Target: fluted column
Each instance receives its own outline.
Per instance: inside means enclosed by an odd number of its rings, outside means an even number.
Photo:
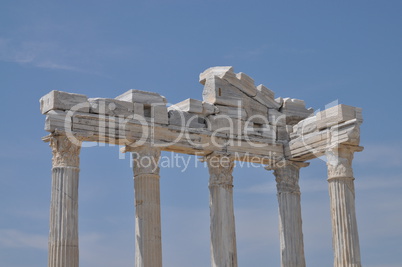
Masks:
[[[162,267],[162,261],[161,225],[160,196],[160,180],[158,163],[160,156],[160,150],[149,145],[143,145],[132,150],[133,160],[134,179],[135,199],[135,235],[136,239],[135,248],[135,267]]]
[[[49,139],[53,154],[52,179],[52,187],[50,213],[50,225],[48,249],[48,267],[79,267],[78,220],[78,194],[79,172],[79,156],[81,145],[80,141],[73,144],[66,136],[53,136]]]
[[[326,152],[327,159],[328,175],[330,201],[331,211],[334,258],[334,267],[361,267],[360,249],[355,208],[355,199],[354,180],[352,166],[353,152],[363,150],[359,147],[342,145],[328,149]]]
[[[237,253],[236,244],[235,221],[233,203],[233,178],[232,173],[234,165],[233,159],[231,157],[224,155],[213,154],[206,157],[205,159],[208,165],[210,177],[209,181],[210,199],[210,215],[211,223],[210,227],[211,237],[211,263],[212,267],[237,267]]]
[[[304,245],[303,240],[301,206],[300,200],[299,175],[299,171],[301,167],[305,167],[309,165],[309,163],[289,161],[285,161],[277,163],[273,166],[267,167],[268,170],[274,170],[274,174],[276,178],[277,186],[277,195],[279,207],[279,225],[280,241],[281,263],[281,267],[305,267]]]

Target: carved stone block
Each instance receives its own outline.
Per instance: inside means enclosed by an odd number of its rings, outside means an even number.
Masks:
[[[69,110],[75,108],[75,111],[89,112],[89,108],[88,99],[85,95],[69,93],[55,90],[54,90],[44,96],[40,100],[40,105],[41,113],[44,114],[51,110]]]
[[[115,99],[123,101],[134,102],[146,104],[161,103],[166,104],[167,102],[165,97],[157,93],[144,91],[139,90],[131,89],[121,95],[117,96]]]
[[[317,120],[317,125],[318,129],[322,129],[327,128],[332,126],[349,120],[356,119],[358,118],[360,122],[362,121],[361,110],[362,109],[346,105],[341,104],[336,106],[335,106],[319,112],[316,114]]]
[[[131,102],[123,101],[114,99],[100,98],[90,98],[88,99],[90,106],[90,113],[106,115],[117,116],[122,116],[126,117],[134,114],[134,104]]]
[[[188,99],[173,105],[171,109],[170,107],[169,110],[174,109],[178,109],[185,112],[194,113],[203,113],[203,105],[202,101],[189,98]]]
[[[305,104],[303,100],[287,98],[286,98],[284,99],[283,100],[283,104],[280,110],[282,113],[286,114],[286,123],[290,125],[293,125],[306,118],[310,116],[314,111],[312,108],[306,109]]]
[[[169,110],[169,124],[179,126],[191,128],[206,128],[206,125],[205,118],[196,114],[192,114],[184,111],[174,110]]]

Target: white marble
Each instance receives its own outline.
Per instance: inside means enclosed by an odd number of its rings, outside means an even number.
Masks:
[[[210,176],[209,182],[210,198],[210,210],[211,224],[210,228],[211,232],[211,267],[237,267],[237,251],[236,244],[235,221],[233,203],[233,178],[232,174],[234,163],[232,159],[226,155],[221,155],[213,153],[205,158],[207,162]]]
[[[80,144],[76,145],[71,143],[67,137],[63,136],[55,136],[50,139],[50,144],[53,154],[52,181],[52,189],[50,211],[50,219],[48,267],[79,267],[79,262],[78,222],[78,194],[79,172],[79,162]]]
[[[126,117],[134,114],[134,104],[131,102],[105,98],[90,98],[88,99],[90,106],[90,113],[105,115],[117,116]]]
[[[304,252],[304,248],[302,226],[302,219],[300,198],[299,177],[299,168],[308,166],[308,164],[301,162],[284,161],[267,168],[269,170],[274,170],[274,174],[276,178],[277,186],[277,195],[279,207],[279,229],[280,241],[281,263],[281,267],[306,267]]]
[[[131,89],[116,97],[115,99],[123,101],[135,102],[139,103],[148,104],[159,103],[166,104],[167,102],[166,98],[157,93],[145,91],[138,90],[134,89]]]
[[[51,110],[69,110],[75,107],[75,111],[85,112],[89,112],[89,105],[87,96],[79,94],[70,93],[54,90],[43,96],[40,100],[40,105],[41,113],[44,114]]]
[[[361,150],[355,147],[345,146],[336,146],[327,150],[326,154],[327,158],[328,177],[330,201],[332,224],[332,232],[334,256],[334,267],[361,267],[360,249],[355,207],[355,196],[354,181],[352,165],[353,152]]]
[[[353,151],[360,151],[360,125],[363,121],[361,108],[339,105],[314,114],[311,108],[307,109],[303,100],[279,97],[275,98],[275,93],[263,85],[255,86],[253,78],[243,73],[235,73],[232,67],[211,67],[199,75],[203,85],[202,100],[188,99],[168,108],[166,98],[156,93],[137,90],[130,90],[114,99],[97,98],[88,100],[87,96],[57,91],[53,91],[41,98],[41,112],[46,115],[45,130],[51,134],[43,139],[51,142],[54,154],[51,217],[51,230],[49,238],[49,263],[53,267],[75,267],[78,263],[78,232],[77,215],[78,157],[80,142],[103,142],[122,146],[122,152],[131,152],[141,158],[153,159],[149,167],[143,166],[134,159],[134,176],[136,215],[136,267],[160,267],[162,263],[159,169],[155,160],[159,158],[161,150],[205,157],[208,163],[210,175],[211,243],[212,266],[237,266],[236,240],[233,201],[233,161],[224,166],[212,166],[212,157],[223,159],[227,155],[240,161],[267,164],[274,167],[278,191],[282,267],[305,267],[301,216],[300,193],[298,184],[299,172],[302,162],[326,155],[328,159],[328,177],[330,194],[335,258],[335,267],[360,267],[360,258],[354,200],[353,176],[351,162]],[[70,144],[70,139],[78,142],[76,147]],[[61,135],[71,136],[69,141]],[[285,166],[278,166],[282,162],[286,162]],[[158,147],[150,147],[150,142]]]
[[[131,150],[133,155],[134,184],[135,194],[135,267],[162,267],[162,251],[161,228],[160,192],[160,180],[158,163],[160,155],[160,150],[148,145],[144,145]]]

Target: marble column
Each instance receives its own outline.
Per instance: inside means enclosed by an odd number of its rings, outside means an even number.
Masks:
[[[309,165],[308,163],[291,161],[283,161],[267,168],[269,170],[274,170],[274,174],[276,178],[277,186],[277,195],[279,207],[279,225],[280,241],[281,263],[281,267],[305,267],[304,245],[303,240],[301,206],[300,200],[299,175],[299,171],[301,167],[305,167]]]
[[[237,267],[237,253],[236,244],[235,221],[233,203],[233,178],[232,173],[234,165],[233,159],[226,155],[213,154],[206,157],[205,159],[208,165],[210,177],[209,181],[210,199],[210,215],[211,223],[210,227],[211,239],[211,263],[212,267]]]
[[[334,258],[334,267],[361,267],[360,249],[355,208],[355,199],[354,180],[352,166],[353,153],[356,151],[361,151],[363,147],[349,146],[343,145],[330,148],[326,152],[328,172],[329,191],[331,211]]]
[[[78,194],[79,172],[79,157],[81,142],[74,144],[65,136],[53,136],[49,138],[53,154],[52,179],[52,187],[50,213],[50,225],[48,249],[48,267],[79,267],[79,261],[78,223]]]
[[[158,163],[160,156],[160,149],[148,145],[143,145],[132,150],[133,160],[135,203],[135,265],[137,267],[162,267],[162,262],[161,224],[160,195],[160,180]]]

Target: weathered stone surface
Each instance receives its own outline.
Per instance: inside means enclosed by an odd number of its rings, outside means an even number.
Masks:
[[[268,115],[270,124],[280,126],[285,126],[286,124],[286,115],[280,112],[275,109],[269,109],[268,111]]]
[[[247,131],[247,136],[257,136],[266,138],[267,140],[276,141],[277,131],[276,126],[275,126],[267,124],[254,123],[249,121],[246,122],[245,123],[245,131]]]
[[[55,90],[54,90],[49,93],[40,99],[40,104],[41,114],[45,114],[51,110],[69,110],[74,108],[74,110],[84,112],[89,112],[89,108],[88,99],[85,95],[69,93]]]
[[[238,107],[232,107],[219,105],[215,105],[218,109],[219,112],[217,113],[220,115],[225,115],[230,117],[231,118],[246,120],[247,118],[247,114],[245,109]]]
[[[361,151],[361,147],[342,146],[330,147],[326,152],[328,171],[328,175],[330,202],[332,223],[333,246],[334,252],[334,267],[361,267],[360,249],[355,207],[355,199],[354,180],[352,166],[353,153],[356,151]]]
[[[233,203],[233,178],[232,173],[234,165],[233,159],[223,155],[211,154],[205,159],[208,164],[208,168],[210,176],[209,183],[210,196],[211,242],[211,267],[221,267],[225,266],[229,267],[237,267],[237,251],[236,244],[235,221]]]
[[[261,84],[257,86],[257,90],[265,96],[270,100],[272,99],[273,101],[275,95],[273,91],[269,89],[265,86],[262,84]]]
[[[362,123],[361,108],[358,108],[346,105],[341,104],[336,106],[335,106],[319,112],[316,115],[317,121],[317,125],[318,129],[324,129],[343,122],[354,119],[358,119],[359,123]]]
[[[206,102],[202,102],[203,111],[203,115],[207,116],[212,114],[216,114],[219,111],[217,107],[212,104]]]
[[[233,87],[245,94],[249,96],[255,96],[257,92],[254,83],[253,79],[246,74],[242,73],[235,74],[232,67],[214,67],[208,69],[200,74],[200,84],[206,85],[207,81],[215,77],[225,81]]]
[[[293,133],[301,135],[302,134],[307,134],[312,132],[317,131],[317,117],[315,116],[311,116],[307,118],[300,121],[300,122],[293,126]]]
[[[249,120],[256,123],[263,124],[267,124],[269,123],[268,114],[268,108],[265,106],[254,100],[250,98],[245,98],[243,101],[244,105],[243,105],[247,115],[248,120]]]
[[[145,116],[144,109],[144,104],[140,103],[133,103],[133,110],[134,114],[139,115],[139,116],[143,117]]]
[[[152,105],[151,108],[151,118],[153,119],[154,123],[163,124],[169,124],[168,111],[166,106],[164,105]]]
[[[189,98],[187,99],[172,106],[174,107],[168,109],[171,110],[172,108],[191,113],[203,113],[203,105],[202,101]]]
[[[133,89],[131,89],[121,95],[117,96],[115,99],[123,101],[134,102],[146,104],[161,103],[165,104],[168,102],[167,101],[165,97],[153,92],[144,91]]]
[[[258,86],[257,87],[257,92],[255,96],[253,96],[253,100],[254,99],[260,103],[271,109],[275,109],[277,110],[280,108],[281,104],[274,100],[274,93],[263,85],[262,84]]]
[[[48,266],[53,267],[68,266],[75,267],[79,267],[79,248],[78,225],[78,193],[79,171],[79,155],[81,146],[81,142],[74,144],[65,136],[53,136],[50,140],[50,144],[53,153],[52,176],[52,187],[50,211],[50,226],[48,247],[49,251],[48,260]]]
[[[279,97],[275,99],[275,102],[279,104],[280,108],[283,104],[284,100],[282,97]]]
[[[309,163],[288,161],[283,161],[280,166],[268,166],[268,170],[274,170],[274,174],[276,178],[277,186],[277,195],[279,206],[279,227],[280,237],[281,259],[281,266],[286,267],[305,267],[304,244],[303,240],[301,208],[300,199],[299,172],[300,168],[308,166]]]
[[[160,154],[160,150],[147,144],[131,150],[133,157],[134,184],[135,196],[135,233],[136,237],[135,248],[135,266],[147,266],[162,267],[162,244],[161,221],[160,194],[160,177],[159,173],[160,169],[158,165]],[[144,158],[147,160],[147,164],[142,163]]]
[[[254,80],[249,76],[241,72],[236,74],[236,78],[239,80],[241,85],[240,90],[242,91],[249,96],[255,96],[257,93],[257,88],[255,87]]]
[[[245,125],[245,121],[244,121],[240,119],[234,119],[226,115],[211,115],[206,118],[206,120],[207,126],[209,131],[213,132],[217,131],[223,133],[229,133],[233,135],[242,135]]]
[[[125,117],[128,116],[133,115],[134,111],[134,104],[131,102],[123,101],[114,99],[100,98],[90,98],[88,99],[90,106],[90,113],[117,116],[121,116]]]
[[[172,125],[180,126],[188,128],[206,128],[206,123],[205,118],[196,114],[178,110],[169,110],[169,124]]]
[[[233,67],[229,66],[219,66],[217,67],[213,67],[209,68],[203,72],[199,75],[199,82],[203,85],[205,85],[207,79],[211,77],[216,76],[220,78],[222,78],[229,73],[233,73]]]
[[[64,111],[56,110],[52,110],[48,112],[47,111],[45,122],[45,131],[52,132],[56,131],[65,132],[69,130],[71,130],[71,117],[67,116],[66,112]]]
[[[360,126],[362,119],[361,109],[342,105],[312,115],[313,109],[306,109],[303,100],[274,98],[274,93],[262,85],[255,87],[253,79],[242,73],[235,74],[231,67],[210,68],[200,75],[200,82],[204,84],[203,101],[188,99],[177,104],[178,111],[171,107],[168,112],[165,98],[156,93],[132,90],[114,99],[88,99],[84,96],[53,91],[41,99],[41,111],[46,114],[45,130],[49,131],[52,147],[56,147],[53,163],[54,171],[52,191],[51,226],[49,241],[49,266],[56,267],[63,265],[78,267],[78,252],[76,194],[78,183],[78,148],[68,144],[73,140],[79,143],[83,141],[102,142],[124,146],[122,151],[153,158],[151,166],[140,166],[134,162],[136,209],[136,266],[157,267],[162,266],[159,185],[159,169],[156,163],[161,150],[207,157],[210,172],[211,212],[211,249],[212,266],[237,266],[232,192],[233,180],[232,176],[233,160],[226,168],[212,167],[211,155],[236,155],[236,160],[273,165],[277,182],[280,222],[281,254],[282,267],[305,267],[304,261],[300,209],[300,191],[298,186],[299,164],[303,161],[326,155],[328,159],[328,171],[334,241],[335,267],[360,267],[360,253],[355,219],[353,173],[351,167],[351,151],[360,151]],[[58,218],[62,211],[71,212],[62,218]],[[276,165],[285,161],[288,165],[282,166]],[[152,141],[152,147],[144,144]],[[82,109],[74,110],[78,105]],[[62,140],[56,143],[54,138]],[[69,135],[68,139],[60,136]],[[129,114],[138,115],[131,118]]]
[[[360,130],[359,123],[356,118],[345,122],[344,123],[332,126],[329,131],[330,133],[331,143],[336,144],[345,144],[355,146],[359,145],[360,141]]]
[[[303,100],[287,98],[286,97],[283,101],[282,107],[280,108],[280,112],[286,114],[286,123],[290,125],[293,125],[306,118],[310,116],[314,111],[313,109],[307,109],[305,108],[305,104]]]
[[[203,101],[212,104],[218,104],[228,106],[232,106],[236,107],[238,106],[242,106],[242,99],[246,96],[240,90],[231,84],[227,81],[222,79],[217,76],[212,76],[207,79],[204,87],[202,95],[203,97]]]
[[[284,141],[289,141],[290,139],[287,127],[285,126],[278,126],[277,129],[277,140]]]

